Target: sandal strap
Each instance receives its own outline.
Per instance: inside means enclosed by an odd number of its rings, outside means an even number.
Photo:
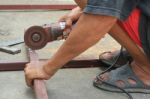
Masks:
[[[110,71],[109,76],[107,81],[103,81],[112,85],[118,86],[116,85],[117,83],[117,81],[123,81],[124,82],[124,86],[122,88],[126,89],[131,88],[145,88],[143,89],[147,88],[145,89],[150,89],[150,86],[145,85],[134,73],[129,65],[130,64],[127,64],[123,66],[119,68],[118,68],[115,70]],[[131,84],[127,81],[130,79],[132,79],[137,83],[135,84]]]
[[[105,59],[105,57],[103,60],[103,55],[108,53],[109,54],[114,53],[110,51],[105,51],[107,52],[104,52],[99,55],[99,59],[105,64],[110,65],[114,63],[118,57],[118,56],[120,52],[121,51],[117,51],[111,56],[113,57],[109,59]],[[121,53],[121,54],[116,64],[115,65],[116,67],[120,67],[122,65],[127,63],[128,61],[129,63],[131,59],[129,59],[129,55],[130,56],[126,50],[123,50]]]

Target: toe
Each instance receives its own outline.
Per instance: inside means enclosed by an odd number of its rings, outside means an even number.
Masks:
[[[95,80],[96,82],[101,83],[104,81],[107,81],[109,78],[109,73],[105,73],[103,74],[102,74],[98,76],[97,77]]]

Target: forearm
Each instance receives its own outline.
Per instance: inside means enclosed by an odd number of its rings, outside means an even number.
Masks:
[[[98,42],[101,38],[102,37],[106,34],[113,25],[115,23],[116,19],[112,17],[102,16],[91,15],[87,14],[83,14],[80,18],[76,25],[65,42],[64,43],[55,54],[49,61],[45,67],[44,67],[47,72],[49,72],[53,70],[56,70],[60,68],[69,61],[80,54],[93,45]]]

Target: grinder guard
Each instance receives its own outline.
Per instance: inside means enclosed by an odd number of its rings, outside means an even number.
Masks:
[[[33,26],[26,30],[25,34],[24,35],[24,40],[26,45],[30,48],[34,50],[37,50],[43,48],[45,46],[46,46],[47,43],[58,39],[58,37],[62,36],[63,35],[63,31],[65,28],[65,22],[59,22],[61,23],[48,24],[50,25],[46,24],[43,26]]]

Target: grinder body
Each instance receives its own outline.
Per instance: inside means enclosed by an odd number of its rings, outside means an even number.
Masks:
[[[26,30],[24,36],[24,40],[26,45],[30,48],[34,50],[37,50],[43,48],[45,46],[46,46],[47,43],[50,42],[60,39],[60,38],[63,39],[62,36],[63,36],[63,32],[66,27],[66,26],[65,22],[62,22],[58,23],[46,24],[42,26],[33,26]]]

